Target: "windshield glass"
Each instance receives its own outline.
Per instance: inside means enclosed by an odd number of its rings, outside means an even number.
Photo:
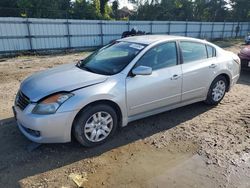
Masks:
[[[77,65],[79,68],[92,72],[99,74],[110,75],[116,74],[117,73],[124,69],[135,57],[145,46],[144,46],[140,44],[124,42],[117,42],[112,44],[111,44],[95,52],[89,56],[85,59],[80,61]]]

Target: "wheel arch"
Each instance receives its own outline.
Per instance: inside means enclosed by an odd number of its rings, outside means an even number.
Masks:
[[[214,78],[210,84],[209,89],[207,93],[207,94],[206,98],[204,102],[209,105],[217,105],[223,98],[226,92],[228,92],[230,88],[230,76],[228,74],[224,73],[221,73],[216,76]],[[213,101],[215,100],[211,99],[212,89],[212,87],[211,89],[213,83],[216,81],[218,81],[219,77],[220,79],[222,78],[226,80],[227,84],[226,90],[225,90],[223,95],[222,98],[217,101]]]
[[[72,138],[72,133],[74,124],[76,120],[79,115],[84,109],[89,108],[92,106],[100,104],[103,104],[111,106],[115,111],[117,115],[118,121],[118,126],[121,127],[122,125],[122,120],[123,122],[122,117],[123,117],[121,109],[119,105],[115,102],[111,100],[106,99],[103,99],[95,101],[89,103],[80,109],[76,115],[75,116],[71,126],[71,136]]]
[[[230,76],[226,73],[222,73],[218,75],[217,75],[215,79],[220,76],[222,76],[226,78],[227,82],[228,86],[227,84],[226,92],[228,92],[230,88],[231,82]]]

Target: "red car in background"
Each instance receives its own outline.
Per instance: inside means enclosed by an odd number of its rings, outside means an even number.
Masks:
[[[250,69],[250,45],[246,46],[245,48],[241,49],[240,53],[238,55],[241,60],[242,69],[243,68],[245,68]]]

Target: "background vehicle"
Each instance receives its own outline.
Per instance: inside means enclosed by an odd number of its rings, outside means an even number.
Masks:
[[[250,47],[249,45],[247,46],[241,50],[239,54],[237,55],[239,56],[241,60],[242,68],[245,68],[250,69]]]
[[[245,40],[245,44],[250,44],[250,32],[246,35]]]
[[[139,30],[135,27],[136,28],[132,28],[131,31],[124,31],[122,34],[121,38],[129,37],[134,36],[146,35],[147,34],[147,35],[151,33],[147,33],[145,31],[141,31]]]
[[[72,133],[83,146],[94,146],[104,142],[113,135],[119,126],[126,126],[129,122],[195,102],[204,101],[208,104],[215,105],[221,101],[226,93],[238,81],[240,68],[240,60],[238,56],[204,40],[176,36],[154,35],[146,35],[121,39],[97,51],[75,65],[70,64],[36,74],[26,79],[21,85],[19,93],[16,98],[14,109],[18,125],[23,134],[31,140],[39,143],[60,142],[70,142]]]

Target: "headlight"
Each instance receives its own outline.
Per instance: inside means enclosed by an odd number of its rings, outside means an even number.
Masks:
[[[55,94],[46,98],[37,104],[33,110],[32,113],[37,114],[51,114],[55,113],[60,106],[71,97],[74,95],[70,93],[58,93],[60,94]]]

